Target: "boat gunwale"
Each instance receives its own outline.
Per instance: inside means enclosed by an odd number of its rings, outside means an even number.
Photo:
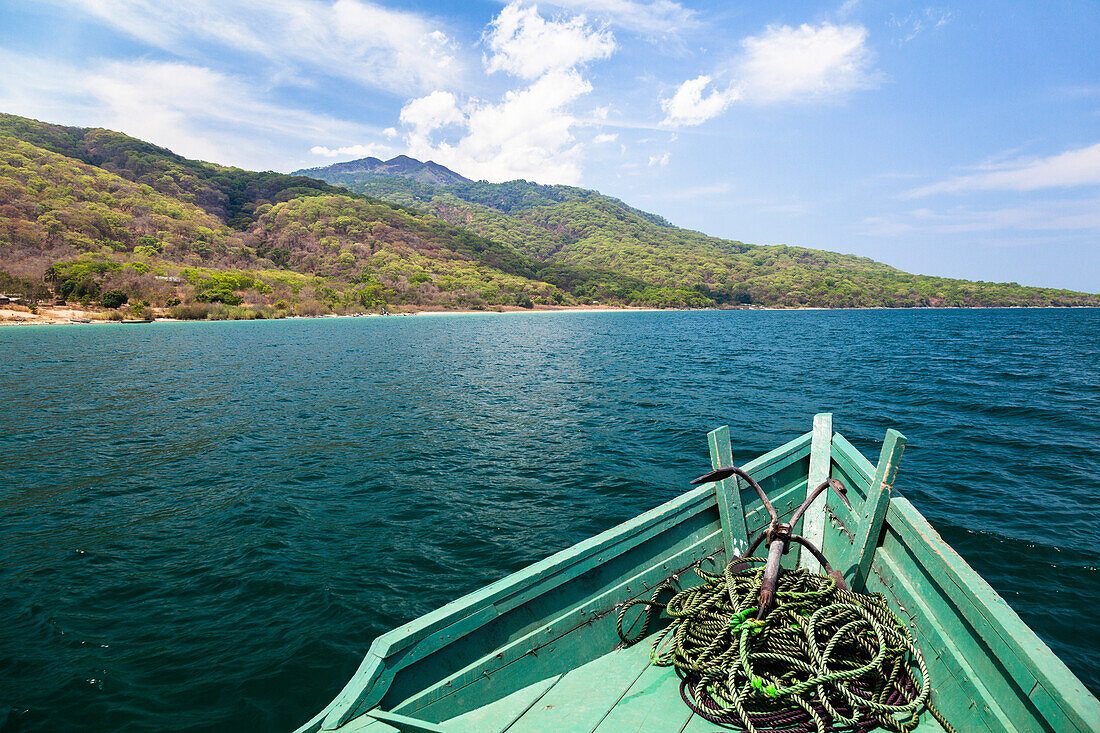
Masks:
[[[599,595],[546,620],[542,626],[535,628],[478,659],[396,705],[392,709],[397,712],[418,713],[443,698],[434,699],[423,705],[422,698],[437,689],[451,687],[457,682],[467,679],[471,671],[494,674],[520,659],[508,657],[513,649],[526,647],[525,653],[535,653],[543,647],[557,643],[569,634],[610,613],[615,605],[611,599],[619,598],[620,602],[629,598],[647,597],[655,586],[668,577],[683,576],[688,569],[706,559],[724,553],[721,546],[722,530],[718,529],[706,535],[695,533],[692,544],[678,550],[675,556],[668,557],[624,580]],[[801,482],[771,497],[781,517],[789,516],[801,502],[804,489]],[[763,505],[759,503],[747,516],[754,533],[768,526],[770,519]],[[561,633],[543,638],[542,633],[548,634],[570,616],[577,616],[578,610],[583,618]],[[682,560],[692,553],[696,553],[710,544],[717,548],[708,555],[700,556],[690,563]],[[691,518],[686,511],[678,514],[678,524]],[[450,690],[447,695],[460,690],[475,679],[466,682]],[[621,588],[634,591],[628,596],[616,591]],[[713,503],[700,507],[702,512],[713,508]],[[537,643],[531,646],[530,641],[537,639]],[[649,578],[650,582],[643,582],[642,578]]]
[[[636,544],[640,534],[666,521],[675,520],[695,505],[716,502],[716,484],[708,483],[683,493],[652,509],[521,569],[377,637],[366,653],[356,672],[332,702],[300,728],[299,732],[313,730],[319,719],[323,730],[335,729],[363,711],[366,701],[380,699],[382,695],[377,692],[378,683],[391,683],[396,670],[386,670],[386,663],[401,652],[435,634],[459,624],[465,626],[448,640],[453,642],[496,618],[494,603],[517,595],[546,580],[558,581],[540,591],[546,592],[571,579],[567,572],[599,553],[624,545],[620,551],[625,551]],[[744,469],[758,481],[763,481],[795,462],[810,455],[811,430],[746,463]],[[481,615],[474,623],[464,625],[465,620]],[[406,665],[411,660],[401,659]]]
[[[927,644],[937,648],[934,638],[949,642],[936,656],[957,687],[955,694],[970,700],[970,714],[991,730],[1012,730],[1035,723],[1057,730],[1068,724],[1078,731],[1100,731],[1100,701],[999,595],[940,535],[907,498],[887,493],[883,532],[894,532],[895,539],[912,557],[949,604],[947,610],[926,605],[893,551],[883,553],[877,531],[870,547],[874,582],[890,590],[890,576],[919,606],[911,612],[900,607],[911,619],[934,627],[935,634],[923,634]],[[621,556],[718,502],[718,487],[713,482],[684,493],[652,509],[534,563],[376,638],[357,670],[336,698],[300,728],[298,732],[337,729],[380,703],[400,671],[494,621],[502,615],[549,592],[614,557]],[[830,441],[830,472],[838,468],[851,479],[865,504],[877,477],[877,468],[843,436],[835,432]],[[745,468],[761,482],[810,455],[812,430],[749,462]],[[519,644],[540,631],[535,630],[513,640],[419,691],[393,709],[411,712],[443,700],[476,680],[427,702],[423,696],[472,670],[479,672],[491,655]],[[997,664],[996,684],[987,684],[982,668],[969,662],[972,652],[935,622],[946,612],[971,628],[970,643],[977,644],[981,659]],[[840,512],[841,518],[857,522],[866,519],[858,502],[851,512]],[[756,507],[744,515],[747,528],[757,524],[764,507]],[[573,608],[546,620],[556,627],[569,621]],[[622,584],[584,602],[585,613],[599,599],[609,598]],[[783,498],[797,494],[798,489],[784,484]],[[1008,700],[1001,699],[1008,689],[1016,694]],[[571,632],[563,627],[555,639]],[[1027,720],[1015,717],[1026,709]],[[706,536],[712,541],[719,532]]]
[[[891,498],[886,522],[898,535],[905,547],[915,554],[922,549],[921,558],[929,558],[937,567],[925,566],[943,589],[947,591],[960,617],[974,629],[1004,669],[1007,677],[1018,686],[1049,723],[1054,723],[1043,709],[1043,701],[1036,699],[1036,692],[1042,690],[1065,720],[1074,724],[1080,731],[1100,731],[1100,703],[1084,684],[987,581],[954,550],[906,497],[896,496]]]

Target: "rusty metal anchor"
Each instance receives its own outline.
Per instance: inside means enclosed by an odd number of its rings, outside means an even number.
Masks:
[[[846,496],[847,490],[841,481],[831,478],[824,481],[813,490],[799,508],[794,511],[788,522],[780,522],[778,515],[761,486],[745,471],[736,467],[723,467],[690,481],[692,485],[721,481],[734,475],[747,481],[757,493],[771,518],[769,526],[756,535],[741,557],[748,558],[762,542],[767,542],[768,556],[760,591],[756,620],[762,620],[772,608],[780,570],[780,560],[788,551],[792,541],[806,548],[843,590],[849,590],[840,573],[834,570],[819,548],[803,536],[790,533],[792,528],[817,497],[831,485],[846,506],[851,510],[851,505]]]

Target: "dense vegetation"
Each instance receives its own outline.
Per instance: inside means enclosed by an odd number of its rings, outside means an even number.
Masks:
[[[129,300],[179,308],[182,313],[224,313],[224,306],[242,307],[241,314],[313,314],[377,308],[383,305],[439,305],[459,307],[530,306],[540,303],[574,302],[552,284],[532,279],[540,264],[521,253],[422,212],[347,192],[324,183],[280,174],[257,174],[212,166],[205,177],[188,174],[207,165],[168,154],[162,160],[151,145],[103,131],[66,132],[71,129],[45,125],[33,139],[86,155],[86,141],[111,136],[120,144],[131,140],[140,154],[128,155],[119,147],[112,160],[129,160],[132,167],[95,166],[7,135],[0,135],[0,284],[3,292],[42,300],[50,295],[86,305],[100,303],[108,290],[122,290]],[[158,185],[176,194],[168,195],[147,182],[150,169],[172,171],[168,177],[192,190],[219,191],[228,176],[242,185],[233,190],[251,195],[247,223],[215,204],[208,211],[164,181]],[[308,195],[302,195],[301,179],[308,182]],[[23,128],[37,124],[17,118]]]
[[[681,228],[597,192],[566,186],[543,186],[523,181],[495,184],[469,181],[443,167],[404,158],[337,165],[328,183],[298,175],[246,171],[183,158],[162,148],[111,131],[58,126],[0,114],[0,292],[35,302],[53,299],[145,313],[156,307],[182,317],[247,317],[363,311],[406,306],[487,307],[594,303],[688,308],[751,304],[776,306],[1099,305],[1100,298],[1080,293],[911,275],[868,259],[795,247],[763,247],[714,238]]]
[[[253,172],[184,158],[165,149],[120,133],[98,128],[92,129],[54,125],[0,113],[0,136],[9,136],[116,174],[133,182],[147,185],[157,192],[186,203],[192,203],[236,229],[245,229],[256,221],[256,208],[301,197],[349,192],[313,178],[270,172]]]
[[[399,155],[387,161],[372,157],[334,164],[318,168],[300,170],[294,175],[314,176],[314,171],[322,171],[330,175],[353,181],[382,176],[399,176],[409,180],[432,185],[445,185],[470,181],[466,178],[433,161],[423,162],[404,155]]]
[[[1015,283],[988,283],[910,274],[866,258],[792,246],[760,246],[716,238],[681,228],[599,193],[566,186],[544,186],[524,181],[493,184],[482,181],[433,186],[397,177],[334,172],[316,168],[313,173],[358,192],[422,209],[486,237],[511,246],[548,265],[538,271],[538,276],[586,299],[663,307],[690,307],[756,305],[787,307],[887,307],[1100,305],[1098,296],[1063,290],[1022,286]],[[559,275],[568,266],[569,278]]]

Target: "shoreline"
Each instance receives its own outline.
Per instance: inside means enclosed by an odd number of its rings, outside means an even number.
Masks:
[[[595,312],[639,312],[684,311],[688,309],[666,309],[631,307],[597,306],[544,306],[532,308],[524,308],[516,306],[498,306],[484,309],[457,309],[411,308],[383,314],[379,313],[327,314],[305,316],[301,315],[288,315],[278,319],[236,319],[241,320],[304,320],[342,318],[375,318],[409,316],[494,315],[509,313],[572,313]],[[85,309],[69,306],[39,306],[37,314],[24,307],[13,308],[0,306],[0,326],[53,325],[98,325],[142,323],[136,319],[113,321],[106,318],[107,310]],[[188,322],[192,319],[179,319],[164,315],[154,315],[154,322]],[[193,319],[197,321],[203,321],[207,319]]]
[[[1048,310],[1052,309],[1081,310],[1096,309],[1100,306],[943,306],[835,308],[809,306],[793,308],[762,306],[699,309],[601,306],[537,306],[531,309],[514,306],[498,306],[484,309],[451,309],[415,308],[387,313],[324,314],[313,316],[290,315],[277,319],[236,319],[241,320],[298,320],[364,318],[383,318],[413,316],[437,317],[475,315],[489,316],[516,313],[623,313],[753,311],[791,312],[814,311],[883,311],[998,310]],[[148,321],[133,319],[113,322],[105,317],[106,310],[100,311],[61,306],[57,307],[40,307],[35,314],[25,308],[13,309],[0,307],[0,326],[67,325],[93,326],[143,324]],[[153,322],[191,322],[191,320],[155,315]],[[195,319],[194,322],[205,322],[206,319]]]

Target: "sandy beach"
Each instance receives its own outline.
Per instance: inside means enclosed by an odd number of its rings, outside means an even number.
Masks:
[[[0,307],[0,326],[37,325],[101,325],[121,322],[108,320],[106,310],[86,309],[67,305],[63,306],[39,306],[36,313],[23,306],[10,306]],[[512,306],[497,306],[485,309],[439,309],[410,307],[390,310],[389,316],[408,316],[491,315],[503,313],[533,313],[626,312],[651,312],[662,309],[603,306],[592,305],[588,306],[537,306],[533,308],[524,308]],[[357,313],[353,314],[327,314],[319,316],[288,316],[288,318],[316,318],[383,317],[378,313]],[[178,319],[156,313],[156,321],[174,321]]]
[[[63,324],[71,323],[75,320],[88,319],[93,323],[107,323],[105,312],[94,312],[68,306],[45,307],[41,306],[33,314],[28,308],[19,306],[0,307],[0,326],[9,325],[30,325]]]

